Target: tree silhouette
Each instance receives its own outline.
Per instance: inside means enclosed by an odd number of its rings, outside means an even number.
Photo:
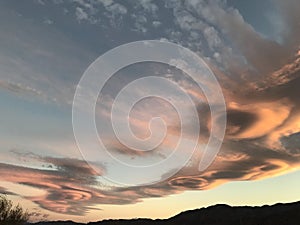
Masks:
[[[12,201],[7,199],[6,196],[0,196],[0,225],[19,225],[24,224],[28,221],[29,217],[29,213],[26,211],[18,204],[14,206]]]

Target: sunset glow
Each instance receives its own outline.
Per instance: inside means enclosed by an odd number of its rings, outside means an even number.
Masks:
[[[26,1],[2,0],[0,4],[0,125],[0,192],[35,214],[31,221],[50,220],[69,220],[87,222],[113,218],[167,218],[183,211],[221,203],[233,205],[260,205],[300,201],[300,51],[299,0],[240,1],[236,0],[137,1],[125,0],[30,0]],[[97,87],[106,73],[133,58],[138,62],[118,70],[107,79],[98,94]],[[137,48],[119,54],[118,49],[129,43],[137,43]],[[147,96],[135,102],[127,113],[130,101],[138,99],[137,96]],[[90,125],[97,133],[95,137],[88,133]],[[90,74],[97,75],[88,82],[83,79]],[[161,52],[154,51],[156,43],[161,44]],[[162,62],[165,56],[171,56],[168,64]],[[100,57],[106,54],[109,60],[102,62]],[[202,163],[207,163],[208,167],[201,171]],[[155,57],[161,59],[156,61],[147,60]],[[178,46],[177,51],[168,48]],[[214,156],[211,164],[208,156]],[[183,59],[174,57],[178,53]],[[95,112],[89,111],[91,105]],[[160,81],[151,83],[156,78]],[[150,89],[155,93],[150,95]]]

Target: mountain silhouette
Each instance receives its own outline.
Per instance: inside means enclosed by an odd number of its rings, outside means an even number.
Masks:
[[[242,206],[234,207],[222,204],[217,205],[204,208],[186,211],[168,219],[159,219],[155,220],[149,219],[135,219],[127,220],[123,219],[117,220],[105,220],[97,222],[91,222],[87,225],[300,225],[300,202],[296,202],[294,203],[278,204],[270,206],[253,207],[247,206]],[[84,223],[77,223],[70,221],[58,221],[54,222],[40,222],[34,225],[81,225]]]

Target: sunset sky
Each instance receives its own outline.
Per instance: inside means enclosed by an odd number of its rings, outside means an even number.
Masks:
[[[222,203],[233,205],[261,205],[300,200],[300,45],[300,2],[296,0],[211,0],[164,0],[160,1],[142,0],[138,1],[130,0],[0,0],[0,190],[33,213],[32,220],[70,220],[86,222],[112,218],[166,218],[186,210]],[[121,69],[110,78],[96,98],[95,114],[96,130],[106,149],[98,149],[96,142],[83,130],[87,149],[80,148],[74,136],[72,122],[72,110],[74,95],[79,81],[91,63],[104,53],[123,44],[143,40],[156,40],[172,42],[189,49],[203,59],[218,80],[224,96],[227,115],[226,133],[219,152],[210,166],[201,172],[198,168],[212,127],[211,110],[220,108],[219,99],[215,99],[214,85],[202,81],[211,91],[212,102],[187,74],[177,68],[156,62],[142,62]],[[130,124],[132,131],[140,140],[162,132],[159,124],[148,124],[152,117],[161,117],[167,126],[165,138],[152,152],[139,151],[123,144],[115,134],[110,116],[114,101],[124,86],[142,77],[148,77],[153,75],[175,82],[189,95],[197,110],[198,118],[190,118],[188,103],[176,96],[187,120],[183,122],[173,106],[163,99],[145,98],[133,107],[128,121],[123,118],[121,112],[126,110],[126,102],[119,106],[114,122]],[[188,161],[178,172],[172,163],[162,169],[155,169],[147,174],[139,174],[139,168],[161,162],[171,157],[179,139],[183,144],[178,159],[187,157]],[[146,94],[148,88],[137,85],[130,89],[130,94],[134,96]],[[195,125],[199,121],[201,128],[197,139],[197,149],[192,153],[192,142],[195,135]],[[136,173],[123,169],[122,165],[108,157],[107,150],[112,158],[134,166]],[[146,184],[124,185],[116,181],[131,181],[142,180]],[[190,131],[181,141],[181,125]],[[220,129],[222,116],[220,111],[215,125]],[[160,182],[147,183],[148,178],[153,179],[160,177]],[[156,93],[165,88],[163,83],[158,83]],[[84,113],[84,104],[75,106]],[[81,123],[84,127],[86,119],[82,118]],[[108,62],[112,67],[117,62]]]

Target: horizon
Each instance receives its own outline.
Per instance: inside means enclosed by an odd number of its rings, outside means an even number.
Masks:
[[[138,1],[124,0],[31,0],[27,1],[9,0],[0,0],[0,100],[1,106],[0,149],[0,192],[33,213],[32,222],[41,221],[70,220],[84,223],[109,219],[152,218],[166,219],[185,211],[220,204],[235,206],[259,206],[300,201],[299,191],[300,181],[300,105],[299,101],[300,69],[300,2],[296,0],[241,1],[237,0]]]
[[[234,206],[227,204],[224,203],[224,204],[221,203],[205,207],[197,208],[193,209],[189,209],[178,213],[169,217],[165,218],[151,218],[143,217],[127,218],[123,218],[105,219],[97,221],[82,222],[78,222],[71,220],[64,220],[44,221],[37,221],[42,223],[45,222],[54,222],[52,223],[61,222],[71,222],[75,223],[86,224],[90,223],[97,222],[111,221],[129,220],[127,221],[136,220],[153,220],[151,221],[160,220],[166,220],[171,219],[175,217],[189,212],[200,211],[204,209],[214,208],[217,206],[224,206],[232,208],[246,208],[248,207],[252,209],[262,208],[269,207],[280,206],[285,205],[283,206],[290,205],[299,204],[300,202],[300,201],[295,201],[297,202],[281,203],[267,204],[259,206],[253,206],[249,205],[241,206],[240,205]]]

